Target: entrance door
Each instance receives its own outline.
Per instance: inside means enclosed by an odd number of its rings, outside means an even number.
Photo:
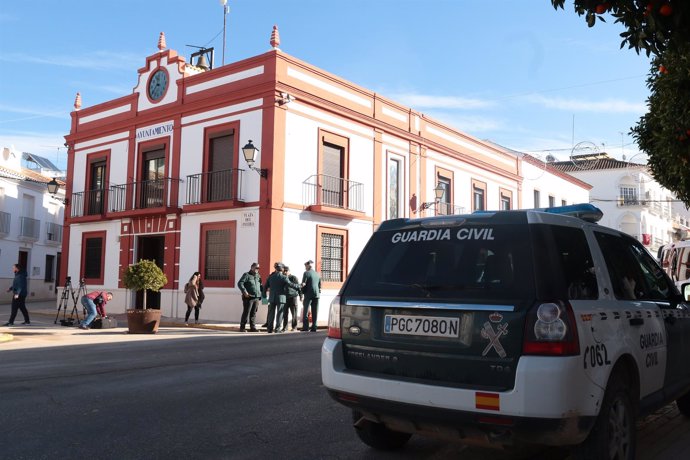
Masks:
[[[145,259],[152,260],[163,270],[165,253],[164,248],[164,236],[143,236],[138,238],[137,247],[137,260]],[[146,292],[146,300],[147,308],[153,308],[160,309],[161,301],[161,297],[160,292],[155,292],[148,290]],[[136,292],[136,305],[143,305],[143,292]]]
[[[28,265],[29,255],[28,251],[19,250],[18,253],[18,257],[17,262],[20,266],[27,274],[27,293],[28,291],[28,283],[30,282],[29,269]]]

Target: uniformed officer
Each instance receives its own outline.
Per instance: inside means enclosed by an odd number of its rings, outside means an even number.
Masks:
[[[303,303],[303,326],[301,331],[308,331],[317,332],[317,321],[318,307],[321,289],[321,278],[319,273],[312,268],[313,260],[308,260],[305,264],[305,270],[302,280],[302,290],[304,298]],[[312,323],[310,328],[308,312],[311,306]]]
[[[268,299],[267,332],[270,333],[274,332],[277,333],[283,332],[282,327],[286,298],[287,287],[291,286],[295,288],[299,288],[299,284],[294,284],[290,282],[283,272],[284,268],[283,263],[277,262],[274,265],[275,270],[269,276],[264,285],[264,292],[268,292]]]

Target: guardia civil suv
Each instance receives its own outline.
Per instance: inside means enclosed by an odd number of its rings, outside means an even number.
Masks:
[[[602,212],[588,204],[538,210],[506,211],[385,221],[372,236],[330,308],[328,336],[322,347],[322,380],[334,400],[352,408],[354,427],[362,441],[377,449],[401,448],[413,433],[502,448],[536,444],[573,447],[575,457],[591,459],[635,459],[636,417],[676,400],[681,413],[690,415],[690,364],[690,315],[676,287],[639,242],[623,233],[595,224]]]

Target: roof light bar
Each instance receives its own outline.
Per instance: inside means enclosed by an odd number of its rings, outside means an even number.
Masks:
[[[583,203],[581,204],[577,204],[564,206],[544,208],[534,209],[537,211],[570,216],[579,218],[588,222],[595,223],[599,221],[603,217],[603,213],[600,209],[589,203]]]

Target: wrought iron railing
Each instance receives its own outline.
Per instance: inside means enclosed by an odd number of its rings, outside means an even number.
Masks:
[[[457,215],[465,213],[465,208],[461,206],[452,205],[451,203],[441,202],[437,202],[435,206],[435,215]]]
[[[11,214],[3,211],[0,211],[0,234],[4,234],[6,235],[10,233],[11,223]]]
[[[71,207],[71,217],[79,217],[91,215],[102,215],[105,211],[105,207],[106,189],[94,189],[73,193],[70,201]]]
[[[134,210],[167,207],[171,205],[171,187],[174,182],[179,182],[179,179],[171,178],[162,178],[160,179],[148,180],[110,186],[108,193],[108,207],[110,212],[118,212]]]
[[[303,182],[303,203],[307,206],[318,205],[357,211],[363,211],[363,184],[341,178],[321,174],[319,175],[312,175]]]
[[[20,219],[20,231],[19,236],[21,237],[38,240],[39,236],[40,226],[40,221],[36,219],[21,216]]]
[[[62,240],[63,226],[49,221],[46,225],[46,239],[47,241],[60,243]]]
[[[243,169],[228,169],[224,170],[201,173],[187,176],[186,199],[186,204],[197,204],[230,200],[243,200],[239,193],[241,189],[243,173]]]
[[[172,205],[171,185],[181,180],[173,178],[162,178],[160,179],[148,180],[110,186],[108,189],[96,189],[73,193],[71,200],[71,217],[80,217],[92,215],[103,215],[107,212],[120,212],[141,209],[168,207]]]

